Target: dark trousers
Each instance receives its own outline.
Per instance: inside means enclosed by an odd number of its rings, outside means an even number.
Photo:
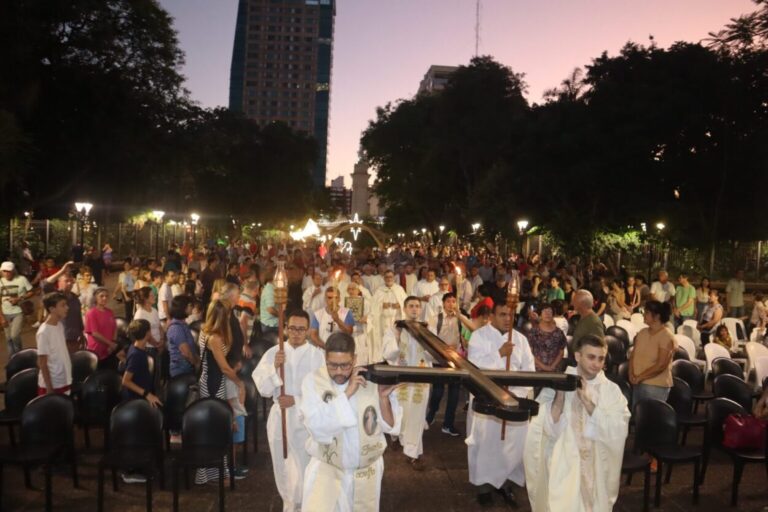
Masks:
[[[444,428],[454,428],[455,413],[457,408],[459,398],[460,384],[455,383],[453,384],[448,384],[448,396],[443,424]],[[431,423],[440,407],[446,385],[444,384],[435,384],[432,388],[428,406],[427,421]]]
[[[130,323],[132,321],[134,312],[134,302],[135,301],[131,300],[129,301],[125,301],[124,303],[125,319],[126,323]]]

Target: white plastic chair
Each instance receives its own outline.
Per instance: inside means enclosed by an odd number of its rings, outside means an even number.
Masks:
[[[703,370],[706,366],[706,361],[704,360],[697,359],[696,354],[696,348],[694,342],[688,337],[682,334],[675,334],[674,337],[679,347],[683,348],[688,353],[690,361],[696,364]]]
[[[755,369],[757,381],[757,386],[762,386],[762,383],[765,378],[768,377],[768,356],[763,356],[757,358],[755,362]]]
[[[746,329],[742,320],[735,318],[727,317],[722,319],[718,325],[725,325],[727,328],[730,336],[733,341],[742,341],[746,340]],[[740,328],[743,335],[741,336],[738,335],[738,329]]]
[[[611,326],[615,325],[615,324],[612,317],[611,316],[606,314],[603,318],[603,321],[605,328],[611,327]]]
[[[688,325],[694,328],[698,328],[698,323],[696,320],[690,319],[688,319],[683,322],[683,325]]]
[[[756,341],[761,341],[764,337],[766,333],[766,329],[764,328],[753,328],[752,332],[751,332],[749,341],[755,342]]]
[[[701,334],[695,326],[687,325],[685,323],[679,327],[676,334],[682,334],[689,338],[693,341],[696,348],[701,348]]]
[[[762,357],[768,357],[768,347],[758,342],[751,341],[746,343],[745,349],[747,354],[748,362],[745,374],[749,377],[752,368],[755,368],[755,361]],[[758,379],[757,384],[761,385],[762,381]]]
[[[714,342],[710,342],[704,346],[704,350],[706,359],[706,373],[707,375],[711,370],[713,360],[720,357],[731,359],[731,355],[729,351],[724,347]]]
[[[630,343],[631,345],[634,341],[634,339],[637,334],[638,330],[636,326],[629,320],[621,319],[616,322],[616,326],[624,328],[627,332],[629,337]]]
[[[630,320],[635,327],[637,332],[646,327],[643,314],[639,313],[633,313],[630,318]]]

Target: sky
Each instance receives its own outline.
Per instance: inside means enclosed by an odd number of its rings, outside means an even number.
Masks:
[[[349,188],[361,135],[379,106],[413,96],[430,64],[459,65],[468,63],[475,51],[475,0],[337,0],[331,93],[327,181],[343,174]],[[576,67],[582,67],[605,51],[614,56],[627,41],[647,44],[651,35],[658,46],[665,47],[676,41],[697,42],[723,27],[731,18],[756,10],[751,0],[482,0],[479,54],[492,56],[518,73],[524,73],[529,103],[540,102],[544,91],[558,85]],[[229,76],[238,0],[158,0],[171,15],[187,60],[182,70],[192,99],[205,107],[228,106]]]

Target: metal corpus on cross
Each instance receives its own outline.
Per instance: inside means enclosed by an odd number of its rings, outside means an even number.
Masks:
[[[503,420],[519,422],[526,421],[538,413],[538,403],[534,400],[515,396],[503,386],[528,386],[547,387],[564,391],[572,391],[581,385],[578,376],[559,373],[508,371],[500,370],[481,370],[427,329],[425,325],[416,321],[396,321],[396,327],[407,330],[436,360],[448,368],[437,368],[398,366],[383,364],[368,365],[366,378],[378,384],[387,385],[401,383],[426,383],[439,384],[460,383],[474,395],[473,410],[478,413],[496,416]]]

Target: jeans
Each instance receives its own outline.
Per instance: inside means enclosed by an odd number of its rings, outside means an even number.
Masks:
[[[23,324],[23,314],[19,313],[20,314],[9,315],[5,315],[6,325],[4,329],[6,339],[8,346],[8,351],[9,357],[22,349],[21,331]]]
[[[633,407],[641,401],[648,399],[654,399],[664,401],[666,401],[670,391],[670,388],[653,385],[643,384],[638,384],[633,387],[632,403]]]
[[[448,384],[448,396],[443,424],[443,428],[454,428],[454,424],[455,414],[459,398],[460,384],[455,383],[453,384]],[[432,388],[431,395],[429,400],[427,416],[427,422],[431,423],[439,409],[446,385],[442,384],[435,384]]]
[[[729,317],[738,318],[744,317],[745,315],[745,308],[742,304],[742,306],[739,306],[731,307],[728,314]]]

